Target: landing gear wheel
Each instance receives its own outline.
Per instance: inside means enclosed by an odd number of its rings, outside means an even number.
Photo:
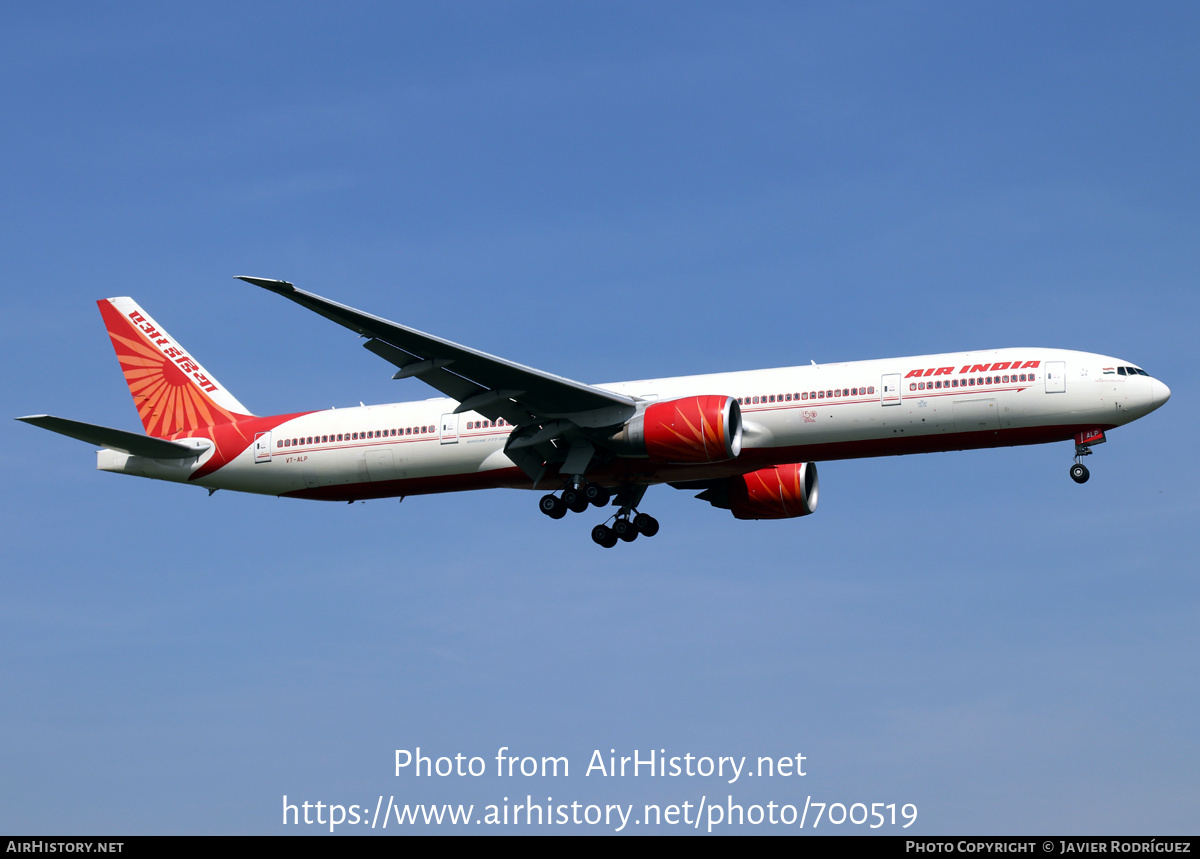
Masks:
[[[602,507],[607,505],[611,498],[610,492],[604,487],[594,483],[587,483],[583,490],[583,494],[591,504],[597,507]]]
[[[611,548],[615,546],[618,540],[617,535],[609,528],[605,525],[601,524],[594,527],[591,533],[593,541],[604,548]]]
[[[567,508],[574,512],[580,513],[585,511],[589,505],[588,500],[582,490],[569,487],[562,492],[562,501]]]
[[[644,513],[640,513],[633,519],[633,524],[637,531],[643,535],[649,537],[653,537],[658,533],[660,526],[658,521],[653,517]]]
[[[545,514],[553,519],[561,519],[567,513],[567,508],[561,499],[551,494],[547,494],[540,499],[539,504],[539,509]]]
[[[618,518],[614,523],[612,529],[616,536],[620,539],[626,542],[631,542],[637,538],[638,531],[630,520],[622,518]]]
[[[1078,484],[1082,484],[1088,481],[1090,475],[1087,467],[1080,463],[1076,463],[1070,467],[1070,477]]]

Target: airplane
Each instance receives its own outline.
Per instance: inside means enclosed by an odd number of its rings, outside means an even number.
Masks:
[[[286,281],[239,275],[239,279],[282,296],[366,338],[364,347],[396,367],[394,379],[417,378],[446,396],[412,402],[256,417],[129,297],[103,299],[97,303],[144,427],[145,435],[41,414],[17,419],[98,446],[97,469],[219,489],[306,499],[342,502],[489,488],[549,489],[538,504],[553,519],[611,505],[617,510],[592,530],[592,540],[605,548],[659,532],[659,521],[638,509],[649,486],[666,483],[743,519],[788,519],[812,514],[818,503],[817,461],[1075,441],[1071,478],[1082,485],[1090,475],[1082,460],[1113,429],[1151,413],[1170,398],[1169,387],[1129,361],[1085,352],[1043,348],[1011,348],[589,385],[508,361],[300,290]]]

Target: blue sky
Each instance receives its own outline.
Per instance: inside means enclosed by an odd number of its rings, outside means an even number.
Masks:
[[[341,506],[218,493],[95,472],[89,447],[9,420],[2,431],[4,572],[0,575],[0,830],[42,833],[281,833],[281,796],[316,802],[499,802],[502,796],[589,802],[799,801],[916,803],[919,833],[1190,833],[1200,792],[1196,465],[1186,442],[1195,426],[1200,202],[1200,12],[1194,4],[208,4],[204,6],[9,4],[0,15],[2,354],[9,416],[44,412],[135,430],[139,424],[93,301],[131,294],[256,414],[428,397],[339,328],[232,277],[269,276],[532,366],[591,382],[1004,346],[1044,345],[1112,354],[1144,367],[1173,388],[1171,403],[1098,447],[1086,487],[1069,481],[1070,445],[822,464],[818,515],[786,522],[742,522],[670,488],[651,489],[644,504],[664,525],[659,536],[604,552],[588,540],[591,517],[546,520],[531,493],[496,491]],[[599,779],[582,775],[593,749],[704,755],[806,755],[809,776],[728,786],[714,779]],[[568,755],[569,779],[415,779],[391,775],[395,748],[441,753]]]

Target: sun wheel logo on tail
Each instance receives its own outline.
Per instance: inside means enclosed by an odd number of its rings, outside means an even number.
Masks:
[[[267,432],[288,420],[308,413],[255,417],[152,319],[145,311],[127,296],[97,301],[126,381],[148,435],[165,439],[199,438],[212,441],[211,452],[200,466],[192,470],[195,460],[188,462],[187,480],[196,480],[214,472],[231,462],[249,447],[256,434]],[[165,465],[147,466],[136,458],[115,460],[116,466],[104,469],[157,477]],[[260,461],[270,461],[269,448]],[[197,456],[207,449],[199,448]]]
[[[158,327],[157,323],[129,298],[112,298],[97,302],[113,346],[147,434],[161,438],[171,438],[203,428],[233,422],[248,417],[246,408],[223,388],[176,342]]]
[[[740,408],[735,398],[726,396],[706,395],[654,403],[630,421],[612,439],[620,449],[648,457],[652,462],[676,464],[722,462],[736,459],[741,452],[742,428]]]
[[[818,499],[818,480],[816,466],[812,463],[794,463],[764,468],[747,474],[729,477],[696,496],[718,508],[729,509],[737,519],[783,519],[809,515],[815,511]]]

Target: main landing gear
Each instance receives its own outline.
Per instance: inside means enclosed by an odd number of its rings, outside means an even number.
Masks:
[[[656,518],[644,513],[637,513],[631,519],[628,511],[623,510],[614,519],[611,528],[606,524],[599,524],[591,531],[593,541],[602,547],[611,548],[615,546],[619,540],[631,543],[640,534],[650,538],[657,534],[660,526]]]
[[[562,519],[568,511],[580,513],[586,511],[589,506],[604,507],[610,502],[611,494],[607,488],[590,482],[579,484],[568,484],[559,497],[549,493],[540,499],[539,506],[542,512],[553,519]]]
[[[594,542],[606,548],[614,547],[618,541],[631,542],[640,534],[647,537],[656,536],[660,527],[658,520],[647,514],[638,512],[635,506],[645,492],[645,486],[622,487],[617,494],[617,502],[621,507],[615,516],[592,529],[591,535]],[[580,481],[569,482],[559,496],[548,494],[539,499],[539,507],[543,513],[554,519],[562,519],[568,511],[583,512],[590,506],[603,507],[609,504],[612,497],[610,490],[598,484]]]

